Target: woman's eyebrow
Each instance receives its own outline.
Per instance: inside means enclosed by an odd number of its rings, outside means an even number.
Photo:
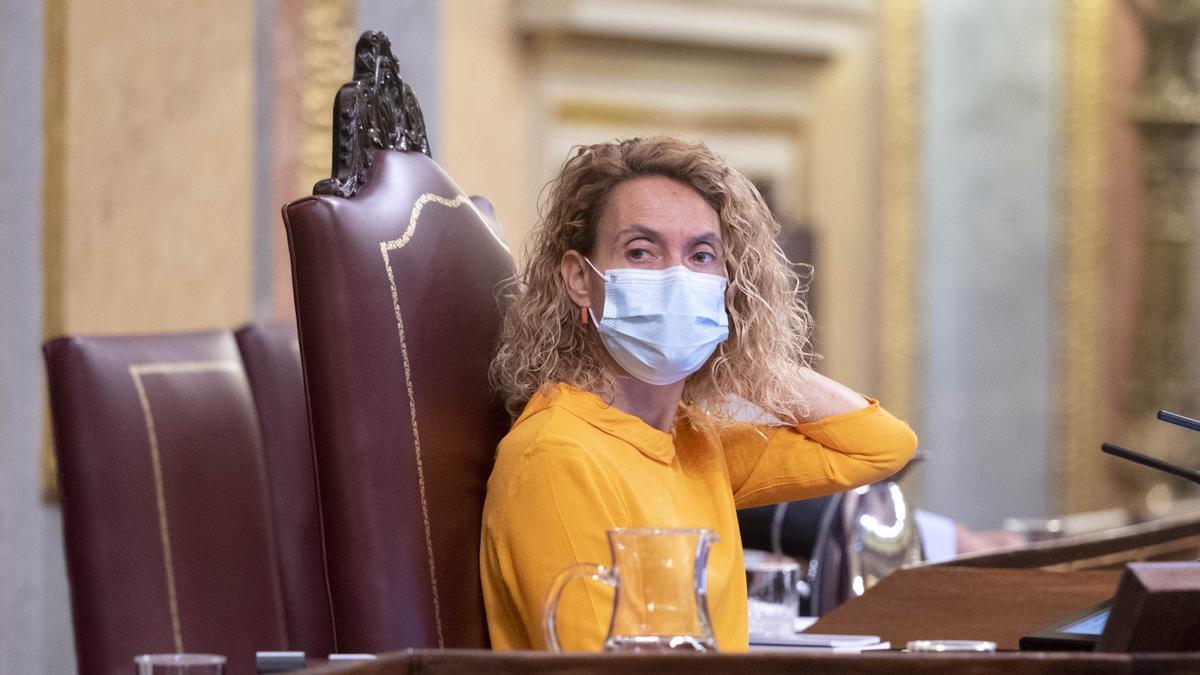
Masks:
[[[656,242],[660,241],[661,237],[657,231],[643,225],[634,223],[624,228],[617,233],[617,239],[622,239],[629,234],[636,234]]]
[[[722,241],[720,235],[714,232],[708,233],[691,238],[688,242],[688,248],[693,247],[698,244],[704,243],[708,244],[717,250],[721,250],[722,246]]]

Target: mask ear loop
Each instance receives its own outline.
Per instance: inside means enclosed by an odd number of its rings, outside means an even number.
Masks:
[[[603,280],[607,281],[605,274],[598,269],[586,256],[581,256],[592,270]]]
[[[592,318],[592,322],[598,326],[599,322],[595,320],[594,314],[591,311],[590,307],[581,306],[580,321],[581,325],[587,325],[589,314]],[[607,279],[603,273],[585,256],[581,256],[592,270],[603,280],[607,282]]]

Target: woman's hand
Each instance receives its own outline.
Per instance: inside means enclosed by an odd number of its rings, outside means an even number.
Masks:
[[[795,413],[797,421],[801,423],[814,422],[827,417],[867,407],[869,401],[853,390],[833,380],[810,369],[806,368],[799,373],[806,393],[806,405],[796,408]]]

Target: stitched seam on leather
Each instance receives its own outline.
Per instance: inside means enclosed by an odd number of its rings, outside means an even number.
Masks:
[[[206,362],[183,362],[130,364],[129,369],[138,397],[143,416],[149,442],[154,480],[157,511],[163,554],[173,638],[177,652],[184,652],[178,606],[172,553],[158,440],[151,407],[141,375],[153,374],[193,373],[215,371],[238,372],[237,364],[227,361],[210,361]]]
[[[395,319],[399,338],[407,392],[409,403],[410,425],[412,432],[418,481],[418,491],[421,507],[429,566],[435,624],[439,648],[445,648],[430,523],[427,505],[422,456],[411,370],[411,364],[408,352],[405,331],[394,273],[390,262],[389,251],[399,250],[409,242],[414,234],[419,216],[425,205],[431,202],[454,209],[465,204],[476,209],[465,195],[458,195],[452,200],[430,193],[424,193],[414,203],[407,228],[398,239],[380,242],[380,249],[389,282]]]

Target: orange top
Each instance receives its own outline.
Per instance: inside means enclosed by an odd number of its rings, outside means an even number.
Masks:
[[[708,567],[708,604],[718,645],[723,651],[748,649],[748,616],[742,549],[735,509],[818,496],[877,481],[899,470],[915,452],[916,437],[910,428],[871,400],[867,407],[792,428],[745,423],[719,430],[678,419],[672,433],[665,433],[579,389],[560,384],[549,396],[535,395],[499,446],[484,505],[480,560],[482,586],[492,646],[496,649],[545,649],[541,622],[550,585],[561,570],[580,561],[611,565],[606,532],[612,528],[669,527],[711,528],[721,537],[710,551]],[[558,631],[564,648],[598,650],[605,637],[612,608],[612,590],[589,580],[570,583],[558,607]]]

